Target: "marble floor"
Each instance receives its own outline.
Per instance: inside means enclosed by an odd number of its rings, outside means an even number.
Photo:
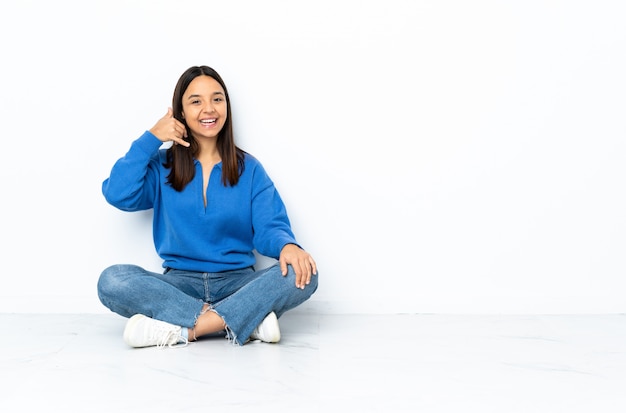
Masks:
[[[278,344],[252,342],[242,347],[231,346],[223,337],[207,338],[183,348],[128,348],[121,338],[125,320],[115,314],[0,314],[0,325],[4,338],[0,344],[1,412],[61,411],[66,412],[321,412],[339,411],[362,412],[530,412],[600,412],[626,412],[626,315],[517,316],[425,315],[320,315],[294,311],[281,317],[282,341]]]

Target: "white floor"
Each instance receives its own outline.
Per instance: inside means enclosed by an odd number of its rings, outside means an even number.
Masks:
[[[121,339],[125,320],[113,314],[58,315],[0,314],[0,325],[4,338],[0,344],[0,411],[5,412],[244,412],[482,412],[551,412],[626,412],[626,315],[581,316],[469,316],[425,315],[315,315],[293,311],[281,318],[282,340],[278,345],[254,342],[239,348],[221,338],[209,338],[180,349],[129,349]]]

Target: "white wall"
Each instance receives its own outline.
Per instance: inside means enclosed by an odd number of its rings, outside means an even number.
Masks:
[[[622,1],[357,1],[325,0],[307,1],[82,1],[10,0],[0,4],[2,159],[0,163],[2,250],[0,312],[108,312],[96,299],[96,281],[101,270],[112,263],[131,262],[159,270],[151,239],[149,213],[123,213],[106,204],[99,189],[114,161],[125,153],[130,143],[167,111],[177,77],[190,65],[208,64],[220,71],[231,92],[239,145],[261,159],[285,200],[300,242],[316,257],[321,273],[319,290],[305,308],[322,312],[541,313],[624,312],[626,304],[626,200],[624,179],[626,175],[626,7]]]

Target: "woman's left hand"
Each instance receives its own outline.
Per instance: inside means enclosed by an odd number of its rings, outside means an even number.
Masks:
[[[312,276],[317,274],[317,269],[315,261],[310,254],[294,244],[287,244],[282,248],[279,259],[281,271],[283,276],[287,276],[287,266],[291,265],[295,272],[296,277],[295,284],[297,288],[304,289],[310,282]]]

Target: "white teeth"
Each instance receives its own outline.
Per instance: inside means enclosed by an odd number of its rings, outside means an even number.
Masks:
[[[210,119],[212,120],[201,120],[201,123],[215,123],[216,120],[214,119]]]

